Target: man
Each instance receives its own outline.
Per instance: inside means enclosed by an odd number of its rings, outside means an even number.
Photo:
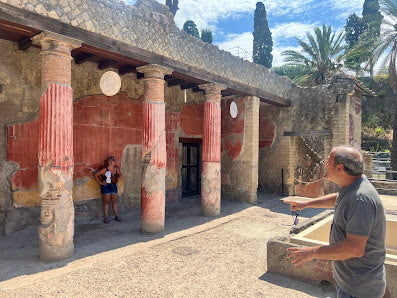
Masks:
[[[313,247],[291,247],[287,249],[288,257],[295,266],[299,266],[313,259],[328,259],[333,261],[333,271],[338,297],[381,297],[386,296],[386,280],[384,264],[386,251],[385,244],[385,236],[386,226],[383,205],[377,192],[363,173],[363,158],[360,152],[349,146],[339,146],[332,150],[326,163],[327,179],[337,184],[341,190],[337,193],[329,194],[322,197],[302,202],[284,201],[290,204],[292,212],[310,207],[327,208],[335,207],[334,219],[331,228],[329,245]]]

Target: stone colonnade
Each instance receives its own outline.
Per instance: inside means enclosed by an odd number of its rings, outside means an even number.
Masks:
[[[34,38],[34,42],[41,45],[41,56],[42,62],[41,81],[42,95],[40,105],[39,128],[39,192],[41,199],[41,224],[39,228],[40,248],[40,259],[47,261],[58,261],[74,254],[74,208],[72,195],[74,158],[73,153],[73,97],[71,85],[71,51],[81,46],[81,42],[50,32],[43,32]],[[159,233],[164,230],[165,216],[166,139],[165,126],[164,76],[172,73],[171,69],[158,65],[151,64],[136,68],[139,72],[144,73],[143,130],[142,149],[142,158],[141,213],[142,233]],[[202,214],[208,216],[216,216],[220,214],[221,191],[221,92],[226,86],[214,83],[199,85],[205,92],[203,139],[201,195]]]
[[[141,208],[141,216],[142,232],[147,233],[158,233],[164,231],[165,217],[165,187],[166,165],[166,137],[165,126],[164,75],[172,73],[172,70],[158,65],[146,65],[136,69],[140,72],[144,74],[144,90],[143,117],[142,166]]]
[[[57,261],[71,256],[74,251],[73,237],[74,233],[74,208],[72,195],[74,159],[73,154],[73,100],[71,84],[71,50],[82,45],[79,41],[48,32],[44,32],[34,38],[34,43],[40,43],[42,67],[41,74],[41,85],[42,95],[40,103],[39,125],[38,178],[38,189],[41,200],[41,224],[39,228],[40,252],[40,258],[45,261]]]
[[[203,129],[202,162],[201,185],[201,206],[202,214],[208,216],[216,216],[220,214],[221,190],[221,108],[220,103],[222,95],[221,96],[221,91],[227,88],[226,86],[213,83],[201,85],[198,88],[205,90],[205,99]]]

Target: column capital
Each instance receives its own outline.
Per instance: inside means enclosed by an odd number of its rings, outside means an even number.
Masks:
[[[160,79],[164,79],[164,76],[172,74],[173,70],[169,68],[160,65],[154,64],[148,64],[143,66],[137,67],[137,71],[141,73],[144,73],[145,77],[145,79],[151,78]]]
[[[244,97],[249,100],[256,100],[254,101],[259,100],[260,100],[260,98],[256,96],[252,95],[248,95]]]
[[[61,54],[66,54],[70,56],[71,50],[81,47],[81,41],[72,38],[48,31],[44,31],[39,34],[33,37],[32,40],[34,44],[40,44],[43,52],[55,52]]]
[[[206,84],[198,85],[199,88],[206,91],[204,92],[207,94],[220,94],[222,90],[226,90],[227,88],[227,86],[222,84],[214,83],[208,83]]]

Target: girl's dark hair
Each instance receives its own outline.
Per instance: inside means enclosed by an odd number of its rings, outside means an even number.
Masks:
[[[109,163],[109,161],[113,159],[114,160],[115,159],[114,156],[111,156],[107,157],[104,161],[104,166],[107,167],[108,167]]]

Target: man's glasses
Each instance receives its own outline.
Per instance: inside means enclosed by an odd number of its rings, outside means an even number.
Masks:
[[[294,216],[293,224],[296,225],[299,223],[299,217],[298,219],[299,214],[299,211],[292,211],[292,215]]]

